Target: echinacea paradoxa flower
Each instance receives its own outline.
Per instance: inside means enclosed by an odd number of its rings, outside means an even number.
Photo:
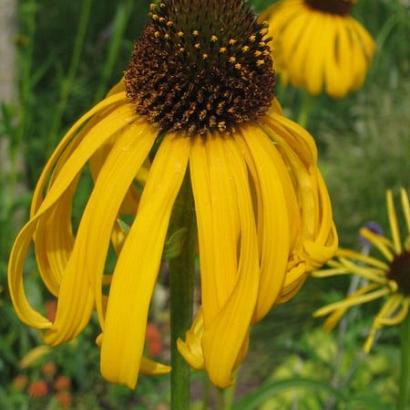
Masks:
[[[342,98],[349,92],[359,89],[364,82],[375,48],[374,41],[368,32],[350,13],[356,0],[282,0],[269,8],[264,15],[270,25],[270,33],[274,40],[272,48],[277,67],[284,81],[305,89],[311,94],[315,95],[324,92],[334,98]]]
[[[232,372],[247,352],[249,325],[262,319],[274,305],[284,302],[297,293],[309,272],[326,262],[338,247],[327,190],[317,166],[317,151],[313,139],[305,130],[283,116],[273,91],[275,76],[265,28],[245,1],[166,0],[151,6],[151,18],[135,48],[123,81],[103,100],[76,122],[64,137],[47,163],[35,190],[30,219],[21,231],[14,245],[9,264],[9,285],[13,303],[21,320],[31,326],[43,330],[46,343],[56,345],[74,338],[85,328],[95,308],[101,328],[101,372],[107,380],[135,387],[139,372],[154,373],[168,372],[169,368],[143,357],[148,311],[159,268],[173,206],[185,176],[189,175],[194,200],[198,235],[201,283],[201,307],[186,340],[179,343],[180,351],[193,367],[206,369],[213,383],[224,388],[232,382]],[[32,240],[41,276],[48,289],[58,300],[56,316],[52,323],[31,306],[24,289],[23,266]],[[95,182],[77,230],[72,227],[71,216],[73,198],[88,163]],[[118,255],[113,275],[104,275],[110,241]],[[126,215],[132,219],[129,231],[125,232],[119,222]],[[146,175],[146,183],[140,176],[141,169]]]
[[[343,300],[324,307],[314,313],[318,317],[330,314],[325,323],[325,328],[332,329],[346,313],[349,308],[355,306],[379,299],[384,300],[384,304],[375,318],[364,347],[365,351],[369,352],[372,347],[378,330],[384,326],[392,326],[400,324],[409,315],[410,299],[410,208],[408,196],[405,190],[401,188],[401,202],[405,223],[401,230],[393,200],[392,191],[387,191],[387,206],[390,226],[391,238],[374,232],[366,227],[361,230],[361,236],[374,246],[384,258],[380,259],[347,249],[339,249],[336,254],[337,258],[328,263],[329,268],[315,272],[314,277],[328,277],[347,274],[357,275],[364,280],[363,286]],[[404,240],[402,242],[400,231],[405,232]]]

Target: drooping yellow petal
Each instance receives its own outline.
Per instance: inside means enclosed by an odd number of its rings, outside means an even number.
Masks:
[[[372,282],[384,285],[388,282],[384,272],[379,270],[364,266],[359,266],[352,262],[347,259],[341,258],[340,261],[342,265],[346,267],[347,270],[351,273],[368,280]]]
[[[226,387],[232,383],[232,373],[248,336],[248,331],[256,304],[259,285],[259,258],[258,254],[256,225],[252,207],[252,202],[245,163],[238,150],[234,141],[228,138],[224,142],[224,147],[226,162],[235,185],[239,216],[241,227],[239,250],[239,262],[236,286],[224,307],[210,323],[205,322],[203,341],[203,348],[206,368],[212,382],[219,387]]]
[[[343,248],[339,248],[336,253],[336,257],[337,256],[353,259],[369,265],[377,269],[379,269],[385,272],[388,270],[388,265],[385,263],[375,258],[370,256],[364,255],[361,253],[347,249]]]
[[[337,33],[338,30],[337,17],[328,15],[323,15],[322,19],[322,23],[326,28],[330,40],[326,44],[327,47],[322,52],[327,56],[324,60],[325,64],[325,77],[326,91],[332,98],[341,98],[345,96],[348,91],[345,86],[345,82],[339,81],[340,70],[334,58],[335,52]],[[350,78],[354,75],[353,71]]]
[[[286,60],[287,70],[290,76],[290,81],[297,86],[306,86],[306,76],[305,72],[306,64],[306,57],[310,52],[310,48],[309,46],[315,36],[317,28],[317,23],[320,16],[303,14],[297,19],[303,23],[303,30],[296,43],[294,49],[288,49],[288,52],[282,57]],[[297,20],[296,18],[293,23],[286,28],[289,31],[294,29],[294,25]],[[286,36],[286,32],[284,32],[282,36]]]
[[[212,229],[213,225],[210,185],[210,170],[209,160],[207,156],[206,143],[202,138],[196,138],[193,143],[190,160],[190,172],[193,195],[195,203],[195,207],[198,230],[198,236],[200,260],[200,270],[202,278],[201,283],[201,290],[202,300],[214,300],[217,278],[214,275],[214,262],[213,258],[214,238]],[[218,310],[217,303],[204,303],[202,309],[205,320],[208,321],[215,316]]]
[[[324,61],[326,54],[322,51],[328,47],[326,43],[333,40],[329,32],[324,32],[324,28],[320,21],[311,21],[315,25],[310,34],[310,45],[313,42],[317,43],[315,47],[309,47],[309,43],[307,43],[307,49],[305,61],[303,61],[305,73],[305,85],[311,95],[318,95],[323,90],[324,76],[325,76],[324,69],[325,65]]]
[[[375,291],[367,294],[363,296],[358,296],[354,298],[342,300],[343,301],[336,302],[324,307],[317,310],[314,314],[315,317],[319,317],[324,316],[333,311],[338,309],[342,309],[351,307],[357,305],[366,303],[376,299],[383,298],[381,297],[385,296],[390,293],[390,289],[385,287]]]
[[[109,153],[112,148],[112,142],[105,145],[98,151],[95,154],[89,161],[91,175],[94,181],[96,180],[101,169]],[[124,198],[123,202],[121,206],[121,215],[135,215],[138,205],[140,196],[135,187],[134,184],[131,184],[129,190]]]
[[[351,38],[351,47],[353,66],[352,64],[353,73],[352,71],[353,85],[352,89],[357,89],[361,87],[364,81],[367,71],[367,65],[368,67],[367,58],[365,52],[362,46],[361,40],[356,31],[353,19],[349,20],[349,34]]]
[[[255,182],[258,186],[259,196],[258,200],[261,204],[261,222],[258,226],[260,241],[261,273],[259,294],[257,307],[255,313],[255,321],[260,320],[271,308],[279,294],[285,278],[286,269],[290,252],[290,224],[288,208],[289,201],[296,203],[296,196],[293,191],[285,192],[292,185],[287,170],[275,147],[269,138],[262,130],[255,127],[243,128],[243,137],[253,162],[256,173],[254,177]],[[296,218],[295,223],[299,223]]]
[[[200,253],[201,272],[202,306],[204,317],[204,325],[200,327],[194,326],[187,334],[185,345],[180,344],[180,348],[187,360],[197,368],[203,367],[203,355],[213,357],[212,352],[207,354],[211,349],[216,350],[220,348],[217,341],[212,345],[204,342],[203,352],[200,346],[203,329],[207,329],[209,324],[216,321],[222,310],[227,310],[225,306],[234,298],[233,293],[237,291],[239,277],[237,257],[237,248],[239,239],[240,223],[236,189],[228,164],[225,151],[228,143],[219,136],[205,141],[198,139],[194,142],[190,163],[191,177],[197,218]],[[236,348],[237,356],[229,358],[224,371],[228,374],[226,384],[230,381],[232,370],[240,355],[242,342],[237,341],[231,348],[234,353]],[[244,323],[246,333],[249,324]],[[254,307],[251,302],[249,308],[253,311]],[[212,366],[216,364],[211,358]],[[239,334],[244,331],[239,328]],[[217,376],[210,376],[212,380]],[[224,341],[223,336],[219,342]],[[216,371],[211,369],[212,374]]]
[[[85,164],[94,153],[101,146],[116,132],[134,119],[135,115],[131,108],[126,106],[120,106],[92,128],[66,162],[55,179],[49,191],[35,214],[20,232],[14,244],[10,257],[8,271],[8,281],[11,298],[17,314],[22,321],[28,325],[36,328],[43,329],[51,327],[50,321],[33,309],[28,300],[25,291],[23,277],[24,262],[39,219],[46,217],[48,213],[59,199],[69,188],[81,171]],[[40,184],[44,183],[40,180]],[[48,171],[43,174],[48,174]]]
[[[186,333],[184,342],[181,338],[177,340],[177,346],[179,351],[184,358],[190,365],[193,368],[197,370],[202,370],[204,367],[204,358],[202,346],[202,341],[204,326],[204,319],[203,314],[201,308],[196,315],[192,325],[190,329]]]
[[[308,270],[316,269],[330,258],[335,253],[338,243],[337,233],[333,221],[330,201],[328,193],[316,163],[317,154],[316,147],[312,138],[305,130],[280,115],[272,115],[264,121],[263,127],[272,140],[276,142],[286,163],[294,184],[299,196],[298,201],[302,218],[301,229],[298,233],[297,238],[302,249],[295,248],[295,253],[298,258],[306,259],[309,263]],[[298,224],[292,217],[292,222]]]
[[[74,243],[72,227],[72,203],[78,181],[76,180],[72,184],[68,190],[62,195],[53,208],[45,217],[39,219],[34,239],[35,253],[37,262],[42,279],[49,290],[56,297],[60,287],[62,276]]]
[[[33,366],[38,366],[39,361],[41,360],[51,352],[51,348],[45,345],[41,345],[36,347],[31,350],[20,360],[19,364],[19,368],[21,369],[25,369],[29,368]]]
[[[119,82],[112,87],[107,94],[107,97],[126,91],[124,78],[122,78]]]
[[[349,307],[344,307],[334,310],[329,316],[324,323],[323,327],[328,331],[332,331],[345,314],[349,308]],[[372,291],[377,289],[377,285],[373,284],[363,286],[363,287],[353,292],[347,296],[345,300],[349,300],[353,301],[359,297]]]
[[[303,14],[293,12],[290,15],[284,16],[284,24],[280,24],[279,21],[277,26],[271,25],[273,31],[272,38],[274,39],[273,50],[280,50],[280,52],[276,54],[276,58],[274,60],[278,65],[279,70],[287,67],[286,63],[292,56],[291,50],[294,50],[297,45],[299,40],[303,34],[306,23],[306,16],[302,15]],[[289,19],[285,22],[286,16]]]
[[[316,144],[313,137],[302,127],[296,123],[281,115],[274,113],[262,119],[264,124],[265,124],[273,130],[277,131],[272,139],[282,145],[288,145],[299,158],[306,167],[317,165],[318,154]],[[268,130],[264,128],[266,132]]]
[[[171,370],[171,367],[144,357],[142,357],[140,365],[140,370],[139,370],[141,374],[151,376],[158,375],[156,376],[168,374]]]
[[[45,340],[51,344],[57,344],[75,337],[83,328],[87,324],[95,302],[99,319],[102,326],[104,322],[102,302],[102,278],[112,230],[123,199],[140,167],[148,154],[155,140],[156,132],[149,124],[134,122],[119,134],[116,141],[99,174],[95,186],[82,217],[73,250],[63,275],[59,294],[57,311],[55,323],[45,336]]]
[[[352,61],[351,42],[349,34],[349,29],[346,25],[346,18],[340,17],[334,20],[334,22],[337,26],[335,29],[335,37],[331,39],[333,41],[335,64],[338,69],[337,73],[341,91],[340,96],[344,95],[351,91],[354,85],[353,80],[352,71],[354,62]]]
[[[371,231],[367,228],[362,228],[360,231],[360,235],[367,240],[379,250],[388,261],[393,261],[393,254],[390,248],[393,248],[393,244],[386,238]]]
[[[73,247],[74,242],[72,224],[72,203],[76,190],[78,179],[77,177],[70,187],[58,200],[46,217],[40,218],[34,236],[35,254],[40,274],[48,290],[55,296],[57,296],[61,281],[62,275]],[[51,187],[55,179],[67,160],[77,148],[87,133],[99,122],[111,112],[118,107],[118,104],[111,104],[94,115],[80,131],[62,153],[56,160],[50,176],[48,190]],[[31,212],[32,217],[37,212],[42,202],[44,186],[40,181],[36,187],[32,203]],[[105,144],[98,152],[108,144]]]
[[[369,353],[373,345],[377,335],[377,333],[382,326],[381,321],[387,318],[396,310],[399,305],[401,301],[401,296],[395,295],[387,299],[387,300],[378,314],[374,320],[368,336],[365,343],[364,348],[365,353]]]
[[[209,184],[210,204],[211,208],[209,210],[211,219],[208,226],[197,226],[202,230],[211,230],[213,237],[213,247],[211,255],[203,255],[200,252],[200,258],[212,257],[213,267],[212,271],[205,272],[200,276],[206,281],[209,275],[214,275],[214,285],[212,290],[213,294],[211,301],[205,299],[201,300],[204,306],[208,303],[214,303],[216,296],[216,309],[219,311],[229,298],[236,283],[237,277],[237,267],[238,263],[237,248],[239,237],[240,225],[235,187],[226,162],[226,158],[224,152],[224,142],[221,136],[208,136],[206,143],[206,152],[209,164]],[[200,206],[201,199],[196,194],[194,202]],[[211,317],[207,317],[206,322],[213,319]]]
[[[400,324],[407,316],[409,311],[410,303],[410,298],[399,295],[395,295],[398,299],[398,303],[392,311],[390,316],[384,317],[379,319],[380,325],[385,326],[394,326]]]
[[[113,109],[119,107],[127,102],[127,99],[125,93],[119,93],[105,99],[95,106],[80,118],[69,130],[62,139],[52,154],[43,170],[37,183],[33,197],[31,214],[32,216],[36,213],[43,198],[43,191],[49,178],[50,174],[54,168],[57,162],[67,149],[67,148],[82,126],[89,120],[103,112],[107,113],[111,113]],[[105,118],[103,113],[102,118],[98,118],[99,122]],[[80,133],[79,136],[84,137],[86,133]],[[92,127],[96,124],[93,122]],[[77,145],[76,141],[73,142]]]
[[[400,194],[401,196],[401,202],[407,228],[407,232],[410,238],[410,205],[407,193],[405,189],[401,188]]]
[[[277,304],[282,304],[286,303],[292,299],[300,290],[305,282],[307,278],[306,269],[304,269],[302,275],[300,275],[300,280],[296,281],[287,287],[282,289],[280,296],[277,302]]]
[[[392,192],[389,189],[386,194],[387,199],[387,203],[389,222],[391,234],[396,255],[398,255],[402,252],[402,248],[400,236],[400,232],[398,224],[397,216],[393,200]]]
[[[183,136],[167,135],[160,146],[151,169],[141,200],[137,216],[129,232],[116,265],[110,290],[103,338],[101,350],[101,372],[107,380],[134,388],[137,382],[143,351],[148,310],[160,264],[161,256],[172,208],[185,174],[190,148],[190,139]]]
[[[171,367],[150,359],[143,356],[141,360],[140,369],[140,374],[147,375],[151,376],[168,374],[171,370]],[[101,348],[103,337],[101,333],[96,339],[96,344]]]
[[[338,245],[338,237],[335,225],[333,219],[329,195],[325,183],[318,169],[316,176],[318,184],[319,192],[318,204],[317,205],[319,212],[317,231],[312,239],[307,239],[304,244],[304,247],[308,261],[309,261],[312,269],[317,269],[329,260],[336,252]]]
[[[350,272],[348,270],[346,267],[339,267],[337,268],[321,269],[312,273],[312,276],[318,278],[324,278],[341,275],[344,275]]]
[[[373,56],[376,46],[374,39],[372,38],[370,34],[364,27],[362,27],[364,26],[354,19],[351,19],[351,24],[352,28],[356,31],[357,37],[362,45],[363,51],[366,56],[366,58],[368,62],[369,63]]]
[[[374,50],[374,41],[362,25],[349,15],[341,15],[317,9],[306,3],[306,0],[282,0],[272,6],[262,15],[269,23],[269,34],[273,40],[271,48],[273,59],[284,83],[291,83],[296,86],[305,88],[311,95],[316,95],[322,91],[327,92],[332,98],[342,98],[349,92],[359,88],[363,84]]]

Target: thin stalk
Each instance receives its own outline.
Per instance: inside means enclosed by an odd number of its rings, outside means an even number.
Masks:
[[[113,71],[116,60],[117,61],[122,40],[123,40],[128,21],[131,15],[133,4],[133,0],[126,0],[118,6],[117,12],[113,24],[113,33],[109,45],[107,58],[104,64],[101,76],[95,98],[95,103],[101,99],[106,92],[108,83]]]
[[[35,1],[31,1],[30,4],[32,12],[28,13],[24,18],[21,17],[20,25],[27,28],[25,34],[28,39],[27,47],[21,48],[19,55],[19,63],[21,67],[19,86],[20,90],[20,104],[19,127],[17,133],[17,140],[16,145],[19,146],[25,134],[28,120],[27,118],[29,114],[31,107],[33,92],[33,71],[32,73],[33,62],[34,44],[37,27],[37,13],[39,8]]]
[[[231,387],[224,389],[218,389],[218,396],[217,400],[218,410],[231,410],[235,393],[236,385],[237,384],[233,384]]]
[[[304,92],[303,99],[301,107],[297,121],[301,126],[305,128],[308,126],[308,122],[309,118],[313,105],[313,101],[314,97],[313,97],[309,94],[306,92]]]
[[[357,356],[345,377],[338,371],[342,366],[346,353],[344,340],[350,324],[355,321],[359,310],[360,309],[356,306],[346,313],[346,315],[342,318],[338,327],[337,350],[334,369],[334,374],[331,380],[330,387],[337,389],[346,386],[363,359],[363,354],[362,350]],[[363,286],[368,282],[358,276],[354,275],[351,278],[347,296],[353,294],[359,287]],[[335,405],[337,400],[335,396],[331,396],[327,402],[325,403],[324,410],[331,410]],[[368,256],[371,249],[371,245],[365,244],[361,250],[361,255]]]
[[[201,376],[203,376],[202,383],[202,410],[208,410],[209,408],[210,388],[210,382],[208,377],[206,373],[205,373]]]
[[[182,228],[186,228],[186,234],[181,247],[181,251],[178,256],[170,260],[169,265],[170,275],[171,319],[171,363],[172,367],[171,378],[171,408],[174,410],[189,410],[190,406],[190,371],[189,367],[177,349],[177,340],[184,337],[192,322],[193,308],[194,275],[195,269],[195,245],[196,241],[194,208],[191,187],[187,176],[174,208],[172,226],[175,231]]]
[[[399,395],[397,409],[400,410],[405,410],[409,408],[410,388],[410,313],[402,324],[401,339],[401,369],[399,387]]]
[[[64,112],[72,90],[75,77],[77,73],[83,48],[91,10],[92,0],[84,0],[82,3],[82,7],[80,13],[80,17],[78,29],[76,35],[73,52],[71,58],[67,75],[62,84],[59,100],[51,125],[48,141],[54,141],[55,136],[59,129]]]

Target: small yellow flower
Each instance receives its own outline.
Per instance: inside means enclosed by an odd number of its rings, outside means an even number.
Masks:
[[[317,166],[317,150],[313,139],[304,129],[284,117],[273,93],[274,75],[269,47],[264,40],[263,28],[245,2],[197,0],[190,2],[175,0],[151,5],[151,19],[135,46],[133,56],[123,81],[104,99],[73,125],[49,159],[35,190],[29,221],[21,231],[12,250],[8,271],[10,292],[16,310],[22,321],[31,326],[43,330],[46,343],[56,345],[75,338],[85,327],[95,309],[103,332],[98,339],[101,350],[101,372],[107,380],[135,387],[139,372],[154,374],[166,372],[170,368],[143,357],[148,311],[159,268],[173,206],[185,176],[189,175],[195,204],[201,279],[201,307],[185,341],[179,341],[180,351],[193,367],[206,369],[213,383],[224,388],[232,382],[232,373],[246,354],[250,326],[263,318],[274,305],[285,302],[297,293],[309,273],[332,257],[338,245],[327,189]],[[58,301],[55,320],[49,320],[31,306],[24,289],[24,262],[32,240],[42,280]],[[95,182],[77,230],[72,225],[72,204],[82,174],[88,165]],[[110,242],[117,255],[113,275],[104,274]],[[122,229],[121,218],[125,215],[133,221],[128,232]]]
[[[408,196],[405,190],[401,188],[401,201],[407,233],[403,242],[401,241],[399,225],[391,191],[387,191],[387,204],[391,235],[391,239],[373,232],[367,228],[363,228],[360,233],[368,241],[380,252],[384,260],[380,260],[351,250],[341,249],[337,251],[336,258],[328,263],[329,268],[315,272],[313,276],[322,278],[353,273],[363,279],[365,285],[349,295],[345,300],[328,305],[314,313],[318,317],[330,314],[325,323],[325,327],[330,330],[336,325],[350,307],[369,302],[378,299],[385,299],[383,306],[375,318],[364,347],[365,351],[369,352],[374,343],[377,332],[381,327],[398,325],[408,316],[410,304],[410,208]]]
[[[364,81],[374,52],[375,46],[373,39],[364,27],[350,15],[354,0],[283,0],[268,9],[263,16],[270,24],[270,34],[273,39],[273,55],[278,69],[284,81],[306,89],[311,95],[317,95],[323,91],[334,98],[342,98],[349,92],[360,88]]]

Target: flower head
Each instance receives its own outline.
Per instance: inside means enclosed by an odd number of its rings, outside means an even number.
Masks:
[[[69,390],[71,387],[71,382],[70,378],[67,377],[62,375],[59,375],[54,382],[54,384],[53,386],[56,391],[60,391]]]
[[[355,0],[283,0],[268,9],[264,16],[269,22],[271,28],[270,33],[274,40],[273,52],[277,63],[278,70],[282,75],[285,82],[289,82],[296,86],[304,88],[312,95],[317,95],[323,91],[334,98],[342,98],[349,92],[359,89],[363,83],[374,52],[375,45],[373,39],[364,27],[350,15]]]
[[[384,299],[384,304],[375,318],[364,348],[366,352],[370,351],[380,327],[398,325],[408,316],[410,304],[410,208],[409,201],[406,191],[401,189],[401,202],[404,216],[406,232],[403,243],[401,240],[400,229],[391,191],[387,191],[387,203],[390,226],[391,239],[366,227],[361,230],[361,235],[377,249],[384,258],[380,260],[351,250],[341,249],[337,250],[337,258],[328,263],[329,268],[314,272],[315,277],[325,277],[348,274],[354,274],[364,279],[363,286],[343,300],[321,308],[314,315],[319,316],[330,315],[325,323],[325,328],[332,329],[344,315],[350,307],[380,299]]]
[[[55,397],[57,401],[63,409],[67,409],[70,408],[71,405],[73,400],[71,393],[67,391],[61,391],[56,393]]]
[[[47,396],[49,392],[49,388],[47,382],[43,380],[39,380],[32,382],[28,387],[27,391],[30,396],[31,397],[37,399]]]
[[[54,376],[55,375],[57,371],[57,367],[55,363],[51,361],[48,361],[43,364],[41,369],[44,376],[50,378]]]
[[[151,20],[137,43],[124,80],[103,100],[77,121],[64,137],[47,163],[34,193],[30,220],[21,231],[14,245],[9,264],[9,288],[17,313],[26,324],[43,330],[46,343],[56,345],[76,337],[88,323],[95,308],[102,332],[97,342],[101,345],[101,372],[108,380],[135,387],[139,373],[160,374],[169,371],[169,367],[143,357],[149,305],[159,269],[173,206],[185,176],[189,175],[195,205],[201,277],[201,307],[185,341],[179,340],[180,351],[193,367],[206,369],[215,385],[224,387],[231,383],[233,370],[244,358],[248,344],[249,326],[264,317],[274,305],[285,302],[297,293],[309,273],[331,258],[338,246],[327,189],[317,167],[317,151],[312,137],[303,129],[283,116],[273,93],[274,74],[265,29],[246,2],[237,0],[219,1],[168,0],[151,6]],[[51,321],[32,308],[24,290],[23,264],[31,241],[33,241],[41,278],[58,301],[55,320]],[[71,219],[72,203],[82,173],[88,164],[95,182],[77,230],[73,228]],[[114,273],[104,272],[110,243],[117,255]],[[120,221],[126,215],[132,222],[129,231],[124,231]]]
[[[28,377],[26,375],[20,374],[13,379],[11,384],[13,388],[20,391],[24,391],[29,381]]]

